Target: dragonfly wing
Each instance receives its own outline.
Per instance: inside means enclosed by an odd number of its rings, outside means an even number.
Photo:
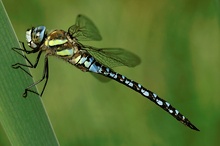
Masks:
[[[141,61],[139,57],[133,53],[125,50],[121,48],[104,48],[100,49],[89,46],[85,46],[85,49],[99,62],[110,68],[117,67],[117,66],[121,66],[134,67],[138,65]]]
[[[82,15],[78,15],[76,19],[76,23],[70,27],[69,26],[68,32],[71,36],[76,38],[80,41],[88,41],[93,40],[98,41],[102,39],[102,38],[97,28],[93,22],[88,18],[87,17]]]
[[[100,74],[92,73],[91,71],[91,75],[101,82],[104,83],[106,83],[112,80],[113,79],[107,78],[104,76],[100,76]]]

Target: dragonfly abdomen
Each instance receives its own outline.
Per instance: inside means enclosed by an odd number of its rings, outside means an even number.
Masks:
[[[192,129],[199,131],[190,121],[177,110],[169,103],[163,99],[162,99],[156,95],[158,94],[156,94],[142,86],[142,85],[132,80],[131,80],[124,76],[114,71],[107,67],[106,67],[95,60],[91,55],[87,54],[83,54],[76,64],[76,66],[82,70],[84,70],[100,74],[112,79],[116,80],[118,82],[123,84],[137,92],[154,102],[157,105],[162,108],[171,115],[176,118],[176,119]]]
[[[199,129],[198,129],[184,116],[176,109],[169,103],[163,99],[161,99],[158,95],[147,89],[140,84],[132,80],[131,80],[124,76],[118,73],[113,71],[107,67],[101,65],[98,73],[99,73],[105,76],[115,80],[118,82],[123,84],[137,92],[154,102],[155,104],[162,108],[167,112],[174,117],[179,121],[192,129],[199,131]]]
[[[80,56],[80,57],[75,64],[77,67],[84,71],[88,71],[100,74],[109,78],[113,79],[118,82],[125,85],[126,86],[141,94],[143,96],[154,102],[157,105],[163,109],[171,115],[176,118],[176,119],[192,129],[199,131],[191,122],[176,109],[169,103],[163,99],[161,99],[158,95],[147,89],[140,84],[132,80],[131,80],[124,76],[116,72],[96,61],[96,59],[89,54],[85,53],[81,55]]]

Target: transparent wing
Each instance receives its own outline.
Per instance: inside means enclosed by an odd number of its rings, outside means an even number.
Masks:
[[[106,83],[111,81],[112,79],[102,76],[98,75],[100,74],[90,72],[93,77],[94,77],[99,81],[103,83]]]
[[[133,53],[125,50],[121,48],[104,48],[100,49],[89,46],[85,46],[85,48],[96,60],[108,67],[111,68],[115,67],[120,66],[134,67],[138,65],[141,61],[139,57]]]
[[[78,15],[76,19],[76,23],[70,27],[69,26],[68,32],[72,37],[76,37],[79,41],[86,41],[93,40],[98,41],[102,39],[102,38],[97,28],[93,22],[88,18],[87,17],[82,15]]]

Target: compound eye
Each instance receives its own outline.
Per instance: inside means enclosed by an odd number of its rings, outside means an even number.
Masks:
[[[46,28],[45,26],[39,26],[35,28],[32,33],[32,41],[36,44],[41,44],[45,36],[45,32]]]

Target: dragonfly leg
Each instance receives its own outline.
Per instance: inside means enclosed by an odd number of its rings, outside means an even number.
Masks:
[[[22,67],[35,68],[36,68],[38,64],[42,51],[39,52],[35,62],[33,65],[30,60],[22,53],[19,51],[25,52],[27,54],[35,53],[36,51],[34,50],[30,51],[26,50],[26,49],[23,42],[21,42],[23,49],[21,48],[15,48],[15,47],[11,49],[23,57],[28,63],[28,65],[26,64],[16,63],[12,65],[12,68],[17,69],[19,68],[32,77],[32,75],[27,71]]]
[[[48,81],[49,75],[49,70],[48,59],[48,55],[45,55],[44,65],[44,69],[42,77],[40,80],[32,84],[26,88],[24,94],[23,92],[23,97],[27,97],[27,92],[31,92],[36,94],[40,96],[42,96]],[[31,90],[32,87],[38,84],[44,80],[45,78],[45,82],[42,90],[40,94],[38,92]]]

